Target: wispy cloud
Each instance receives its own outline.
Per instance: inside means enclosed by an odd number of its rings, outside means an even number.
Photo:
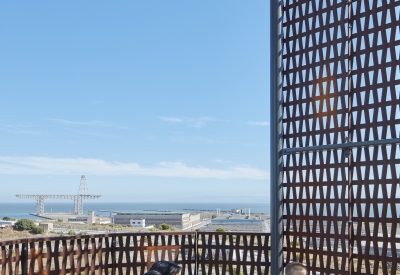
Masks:
[[[214,160],[213,161],[213,162],[218,163],[224,164],[231,163],[231,161],[229,161],[221,159],[216,159]]]
[[[37,175],[74,175],[72,174],[105,175],[115,176],[120,175],[134,175],[164,177],[197,178],[234,179],[248,179],[265,180],[269,178],[269,173],[266,171],[246,166],[237,166],[226,169],[216,169],[199,166],[189,166],[182,162],[160,162],[152,167],[143,167],[136,163],[109,162],[99,159],[69,158],[28,157],[3,157],[0,157],[0,174]]]
[[[14,134],[31,135],[40,135],[44,134],[42,131],[34,129],[36,127],[29,125],[21,125],[15,124],[17,125],[0,125],[0,130],[5,132]]]
[[[47,120],[60,124],[67,125],[89,126],[93,126],[110,127],[114,127],[124,129],[128,129],[128,127],[122,126],[121,126],[107,122],[98,120],[90,121],[74,121],[62,119],[51,118],[47,118]]]
[[[184,125],[193,127],[198,128],[204,127],[205,126],[207,122],[215,121],[216,122],[230,122],[227,120],[223,120],[210,117],[193,118],[185,117],[181,118],[175,117],[168,117],[160,116],[159,119],[170,123],[179,123]]]
[[[205,144],[214,144],[212,145],[221,144],[236,144],[239,143],[235,140],[234,140],[227,138],[222,137],[217,139],[216,139],[205,137],[198,136],[194,138],[193,137],[194,143]]]
[[[160,120],[161,118],[161,120],[173,123],[178,123],[183,122],[183,120],[179,118],[171,117],[161,117],[163,116],[159,117]]]
[[[238,144],[238,141],[234,140],[229,137],[211,138],[203,136],[190,135],[186,135],[178,133],[175,133],[175,134],[167,139],[171,141],[171,142],[185,144],[197,145],[202,144],[216,145],[223,144]]]
[[[66,130],[70,132],[72,136],[80,136],[85,135],[97,137],[106,138],[110,138],[115,137],[109,132],[105,133],[92,131],[83,131],[69,128],[65,128]]]
[[[246,123],[250,125],[261,126],[266,126],[270,125],[270,123],[266,121],[255,121],[257,122],[253,121],[250,121]]]

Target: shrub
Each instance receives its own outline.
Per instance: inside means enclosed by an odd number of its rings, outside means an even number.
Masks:
[[[76,235],[76,232],[73,230],[69,230],[68,233],[68,235]]]
[[[17,230],[31,230],[35,228],[36,227],[35,223],[31,220],[23,218],[21,219],[20,219],[14,224],[14,228]]]
[[[32,229],[31,232],[35,234],[43,234],[44,233],[44,229],[41,227],[36,227]]]
[[[153,228],[149,228],[148,231],[152,232],[156,232],[157,230],[157,228],[155,227],[151,227]]]
[[[226,232],[226,230],[224,228],[220,227],[218,227],[218,229],[217,227],[215,231],[218,232]]]
[[[10,219],[10,218],[6,216],[5,218],[4,216],[2,220],[7,221],[11,220]]]
[[[167,223],[162,223],[162,225],[161,223],[159,227],[160,229],[161,230],[166,230],[170,229],[170,225],[166,224]]]

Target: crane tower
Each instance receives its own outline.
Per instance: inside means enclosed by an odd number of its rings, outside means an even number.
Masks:
[[[74,203],[74,207],[75,213],[83,214],[83,198],[84,200],[85,196],[88,196],[88,189],[85,175],[82,175],[81,178],[78,194],[79,195],[75,197]]]
[[[44,199],[66,199],[74,201],[74,214],[79,215],[83,215],[83,200],[88,199],[97,199],[101,197],[101,195],[89,195],[85,175],[82,174],[79,188],[78,195],[42,195],[44,194],[36,195],[31,195],[17,194],[16,196],[21,199],[35,199],[37,202],[36,209],[37,215],[45,215],[44,208]]]

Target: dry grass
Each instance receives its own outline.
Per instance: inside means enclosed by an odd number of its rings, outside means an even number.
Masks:
[[[91,225],[85,224],[81,224],[58,222],[54,222],[54,228],[63,228],[67,231],[76,232],[78,235],[80,231],[84,234],[89,230],[92,234],[94,230],[100,233],[111,233],[134,232],[148,232],[148,229],[136,228],[129,225],[122,225],[108,224],[104,225],[96,224]],[[31,238],[47,236],[55,236],[66,235],[59,232],[54,232],[46,233],[41,235],[33,234],[26,230],[22,231],[14,230],[12,226],[8,226],[4,228],[0,228],[0,241],[17,240],[15,239]]]
[[[0,241],[4,241],[20,239],[27,238],[33,238],[38,236],[38,235],[30,233],[30,232],[26,230],[22,231],[14,230],[13,227],[9,226],[7,226],[3,228],[0,228]]]

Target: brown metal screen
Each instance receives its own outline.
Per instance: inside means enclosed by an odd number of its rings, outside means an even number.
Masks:
[[[400,187],[400,147],[394,140],[400,138],[400,1],[396,0],[316,0],[310,1],[282,0],[281,4],[282,10],[282,44],[283,152],[284,232],[285,262],[298,260],[309,266],[310,270],[324,274],[400,274],[400,235],[399,231]],[[323,148],[330,145],[350,143],[355,144],[353,148]],[[293,151],[306,146],[311,150]]]
[[[0,242],[0,275],[35,275],[96,274],[115,275],[124,274],[141,275],[148,271],[154,262],[161,260],[166,260],[174,262],[182,266],[181,274],[186,275],[202,274],[213,275],[223,274],[242,275],[256,274],[261,275],[270,274],[270,233],[222,232],[188,232],[158,232],[136,233],[117,233],[77,236],[68,236],[28,239]]]
[[[351,53],[350,57],[351,65],[351,92],[348,100],[352,102],[350,111],[351,117],[350,133],[352,141],[360,141],[381,140],[398,138],[400,134],[400,45],[400,1],[353,1],[351,8],[352,18]],[[350,260],[354,270],[353,274],[396,274],[400,274],[400,248],[399,221],[400,191],[399,187],[400,167],[400,150],[399,145],[392,145],[353,149],[350,166],[351,176],[350,185],[352,189],[352,200],[349,208],[352,215],[350,229],[355,234],[351,238],[350,244],[353,248]]]
[[[262,233],[226,232],[228,233],[214,232],[198,232],[197,254],[198,260],[198,274],[211,275],[221,275],[225,274],[240,275],[251,275],[255,274],[262,275],[270,274],[269,269],[270,264],[269,259],[270,250],[269,235]]]

